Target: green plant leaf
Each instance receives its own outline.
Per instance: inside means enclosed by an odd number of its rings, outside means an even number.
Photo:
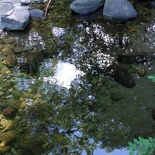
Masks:
[[[155,82],[155,78],[153,78],[152,81]]]
[[[132,140],[135,142],[133,143],[139,144],[140,142],[136,139]]]
[[[133,150],[128,154],[130,155],[134,155],[135,151]]]
[[[130,142],[128,142],[128,145],[130,146],[134,145]]]
[[[153,138],[151,137],[148,138],[150,142],[153,142]]]
[[[143,138],[139,136],[138,138],[140,142],[141,140],[142,142]]]
[[[151,75],[147,76],[148,79],[154,79],[155,77],[155,76]]]

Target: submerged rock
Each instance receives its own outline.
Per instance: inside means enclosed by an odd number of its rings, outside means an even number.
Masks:
[[[81,14],[79,15],[84,15],[89,14],[94,12],[98,9],[103,6],[104,2],[104,0],[76,0],[72,2],[70,6],[70,9],[76,13]]]
[[[117,55],[117,59],[116,57],[117,61],[121,62],[130,63],[141,63],[150,61],[152,58],[153,57],[145,54],[132,54],[128,55]]]
[[[113,101],[117,101],[122,99],[123,98],[122,94],[120,94],[117,92],[110,92],[110,97]]]
[[[96,63],[97,61],[96,67],[101,71],[99,72],[103,72],[106,75],[112,77],[115,81],[123,86],[127,87],[128,88],[134,87],[136,83],[135,82],[135,81],[132,76],[128,71],[127,69],[120,66],[115,58],[110,56],[110,55],[102,53],[98,53],[97,56]]]
[[[3,115],[7,117],[11,117],[15,115],[15,109],[11,107],[8,107],[4,109],[2,113]]]
[[[127,70],[127,69],[120,66],[116,64],[115,63],[113,67],[112,65],[112,73],[111,71],[109,75],[114,78],[115,81],[123,86],[128,87],[126,88],[131,88],[135,86],[136,84],[136,83],[132,76]]]
[[[113,19],[111,20],[121,21],[121,22],[129,20],[136,17],[137,16],[137,12],[136,11],[130,2],[126,0],[106,0],[105,5],[104,3],[103,15],[108,18]]]
[[[11,148],[10,144],[9,146],[6,146],[0,147],[0,153],[4,153],[8,152]]]
[[[155,108],[153,108],[152,111],[152,117],[155,121]]]

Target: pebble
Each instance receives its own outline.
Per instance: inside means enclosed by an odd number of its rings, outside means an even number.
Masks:
[[[2,95],[6,94],[2,91],[0,91],[0,96],[4,96]]]

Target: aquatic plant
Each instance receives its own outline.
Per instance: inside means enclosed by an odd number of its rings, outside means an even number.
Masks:
[[[154,75],[150,75],[146,77],[151,80],[153,81],[151,82],[155,82],[155,74]]]
[[[128,142],[128,145],[127,150],[131,151],[129,153],[129,155],[152,155],[154,151],[155,147],[155,138],[150,137],[147,139],[140,137],[137,138],[139,139],[133,139],[133,142]]]

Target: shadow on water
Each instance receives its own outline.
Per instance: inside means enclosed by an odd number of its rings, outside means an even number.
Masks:
[[[33,155],[78,154],[91,154],[94,150],[94,155],[106,154],[105,151],[115,155],[119,149],[119,154],[128,154],[124,148],[128,145],[128,142],[139,136],[146,138],[154,135],[155,125],[151,115],[151,110],[154,106],[155,99],[154,94],[155,88],[152,83],[145,77],[154,73],[155,62],[154,59],[154,22],[153,18],[147,23],[141,24],[138,19],[121,24],[108,21],[100,17],[91,19],[80,19],[71,15],[69,11],[64,9],[70,3],[60,2],[54,2],[51,9],[56,8],[55,12],[49,13],[49,18],[45,21],[46,25],[42,24],[39,29],[28,29],[26,33],[8,32],[9,37],[14,37],[16,41],[12,48],[17,58],[17,63],[11,70],[17,83],[15,88],[9,101],[4,98],[11,107],[13,102],[20,103],[16,108],[16,116],[20,116],[20,120],[15,128],[10,130],[15,132],[16,138],[10,140],[8,144],[11,148],[11,151],[24,155]],[[0,109],[3,114],[6,107],[0,103]],[[11,134],[4,131],[1,118],[2,136],[7,136],[3,133]],[[58,14],[62,15],[63,12],[65,14],[61,18]],[[29,25],[33,27],[34,22]],[[13,116],[12,120],[17,117]]]

